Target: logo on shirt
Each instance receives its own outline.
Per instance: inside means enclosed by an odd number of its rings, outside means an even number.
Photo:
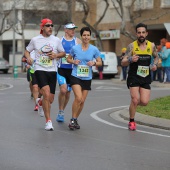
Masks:
[[[53,50],[53,48],[51,46],[45,45],[41,48],[41,50],[43,53],[47,53]]]
[[[150,53],[150,48],[147,48],[147,52]]]

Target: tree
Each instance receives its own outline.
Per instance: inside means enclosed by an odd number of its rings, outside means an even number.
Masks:
[[[9,20],[8,25],[7,24],[7,20],[10,15],[13,11],[15,4],[14,6],[14,2],[12,6],[9,10],[4,10],[3,4],[1,0],[0,7],[0,36],[5,32],[9,30],[13,27],[14,21]]]
[[[30,21],[30,20],[34,18],[35,22],[34,24],[40,25],[39,24],[41,19],[44,18],[48,18],[52,19],[54,23],[59,23],[59,24],[55,30],[55,35],[57,35],[58,31],[61,27],[61,23],[64,23],[67,19],[68,15],[65,15],[66,8],[65,10],[61,10],[61,8],[64,9],[65,4],[67,4],[66,0],[65,2],[53,0],[39,0],[35,1],[31,0],[17,0],[20,2],[15,5],[15,9],[17,10],[16,23],[14,27],[15,32],[20,35],[21,35],[22,39],[22,54],[24,54],[25,48],[25,40],[24,31],[27,25]]]
[[[144,23],[150,20],[156,20],[165,15],[169,13],[170,13],[170,11],[169,10],[159,13],[155,16],[151,16],[146,18],[145,20],[142,16],[142,15],[144,11],[142,9],[142,5],[141,7],[140,1],[134,0],[111,0],[114,7],[116,11],[119,16],[121,21],[120,28],[120,33],[125,36],[135,41],[136,37],[134,33],[135,28],[136,21],[140,19],[142,21],[139,21]],[[136,5],[138,9],[135,12],[134,8],[134,5]],[[127,25],[130,24],[130,26]],[[126,7],[125,5],[126,2]],[[130,29],[133,28],[134,28],[134,29]],[[143,0],[142,2],[144,2]],[[128,11],[128,15],[127,13]]]
[[[89,27],[92,31],[93,32],[94,32],[96,36],[96,40],[98,48],[102,51],[103,49],[103,47],[99,32],[97,26],[98,28],[98,26],[104,17],[106,13],[109,6],[108,0],[102,0],[105,2],[106,6],[105,5],[104,10],[103,12],[97,21],[92,25],[91,26],[91,22],[90,24],[87,19],[90,12],[90,7],[87,1],[81,0],[75,0],[83,6],[84,17],[82,19],[82,23]]]

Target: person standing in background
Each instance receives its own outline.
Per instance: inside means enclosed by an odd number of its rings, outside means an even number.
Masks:
[[[162,59],[164,63],[164,68],[166,76],[166,82],[164,83],[170,83],[170,44],[169,46],[170,43],[168,42],[166,42],[165,47],[162,49],[161,54]]]
[[[125,81],[127,76],[127,70],[128,66],[121,66],[122,68],[121,72],[123,73],[121,73],[123,77],[121,78],[123,79],[120,79]],[[122,53],[120,57],[121,62],[125,54],[127,49],[126,48],[122,48]]]
[[[161,50],[162,46],[160,45],[155,46],[157,47],[157,51],[159,59],[158,61],[157,72],[157,78],[160,83],[164,82],[163,81],[163,76],[162,63],[161,54]]]
[[[103,78],[103,72],[104,62],[102,58],[101,57],[102,65],[97,67],[99,75],[99,79],[102,80]]]
[[[159,55],[162,60],[162,64],[163,76],[163,81],[165,84],[167,77],[167,76],[165,72],[165,66],[166,58],[164,55],[165,58],[162,58],[162,52],[166,49],[166,45],[165,47],[167,40],[166,38],[162,38],[160,41],[161,48],[161,52],[160,50]]]

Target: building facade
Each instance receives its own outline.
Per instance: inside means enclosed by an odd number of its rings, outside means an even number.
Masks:
[[[76,2],[76,0],[64,0],[60,1],[52,0],[38,0],[34,1],[30,0],[15,0],[20,2],[15,5],[14,9],[12,5],[14,1],[10,0],[0,0],[2,5],[3,11],[7,11],[11,10],[11,16],[6,18],[6,22],[3,26],[7,28],[11,24],[10,22],[14,20],[16,21],[16,26],[18,33],[14,32],[14,30],[10,29],[0,36],[0,56],[10,61],[10,66],[14,62],[12,61],[13,45],[13,39],[15,39],[15,52],[18,57],[17,63],[20,64],[19,62],[25,48],[25,47],[29,42],[31,38],[38,35],[40,28],[39,24],[41,19],[47,17],[52,19],[55,26],[54,30],[54,34],[60,37],[64,34],[63,29],[64,22],[73,21],[78,27],[76,34],[79,38],[79,30],[85,25],[81,22],[84,16],[84,12],[83,7],[81,3]],[[125,29],[131,34],[135,35],[135,31],[134,27],[137,23],[142,22],[148,25],[148,30],[149,32],[148,39],[158,45],[161,38],[165,38],[169,39],[169,35],[164,25],[164,24],[169,22],[170,14],[170,1],[164,0],[138,0],[131,6],[130,5],[133,0],[124,0],[123,7],[123,12],[122,17],[118,14],[117,10],[121,11],[119,5],[115,3],[114,7],[112,0],[108,0],[109,4],[109,7],[104,17],[99,24],[97,28],[100,34],[101,39],[103,44],[103,51],[113,51],[119,56],[123,47],[127,47],[128,44],[134,40],[126,36],[121,33],[122,19],[125,24]],[[103,13],[104,8],[106,4],[103,0],[83,0],[89,5],[89,11],[88,15],[87,20],[90,25],[94,25]],[[95,34],[92,34],[92,43],[96,44]],[[131,19],[128,11],[130,7],[131,7],[131,14],[135,19]]]
[[[99,28],[99,30],[105,31],[114,30],[120,30],[122,19],[122,18],[126,21],[126,25],[125,28],[131,33],[135,35],[135,31],[134,26],[138,23],[142,22],[146,24],[148,27],[148,31],[149,33],[147,39],[155,43],[156,45],[160,43],[160,39],[163,38],[167,38],[169,41],[170,39],[168,32],[168,31],[170,31],[165,28],[165,23],[170,23],[169,21],[170,15],[170,1],[164,0],[136,0],[136,1],[133,6],[129,6],[131,5],[132,0],[125,0],[123,3],[124,9],[124,13],[122,17],[119,16],[117,11],[116,8],[119,9],[119,5],[117,3],[114,7],[112,2],[111,0],[109,1],[110,5],[109,8],[104,18],[101,22]],[[133,41],[133,40],[121,34],[119,39],[113,39],[103,40],[104,50],[105,51],[112,51],[116,52],[117,55],[121,54],[121,50],[123,47],[127,47],[127,45]],[[105,3],[100,0],[98,0],[97,16],[99,16],[103,8],[104,4]],[[131,7],[131,14],[136,19],[132,20],[131,20],[129,15],[128,11],[130,7]],[[131,21],[132,21],[134,25],[131,24]]]

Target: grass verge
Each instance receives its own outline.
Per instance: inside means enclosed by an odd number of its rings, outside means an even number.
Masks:
[[[139,113],[155,117],[167,119],[170,119],[170,96],[165,96],[167,97],[156,98],[158,99],[152,100],[150,101],[148,105],[143,107],[144,106],[138,106],[137,108],[137,112],[139,112]]]

